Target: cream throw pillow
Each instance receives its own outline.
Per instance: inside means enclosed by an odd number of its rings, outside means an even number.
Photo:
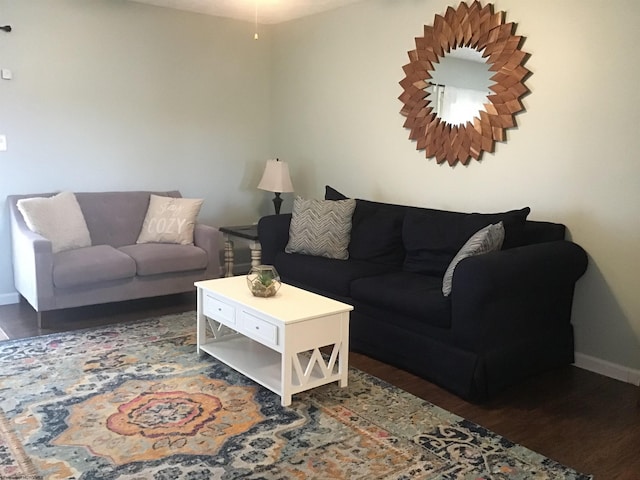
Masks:
[[[62,192],[52,197],[34,197],[17,200],[17,207],[22,214],[26,224],[30,230],[41,235],[51,241],[53,253],[76,248],[91,246],[91,239],[84,216],[73,192]]]
[[[151,194],[149,206],[137,243],[170,243],[186,245],[192,245],[194,241],[194,228],[197,217],[204,199],[197,199],[177,198],[161,196]]]

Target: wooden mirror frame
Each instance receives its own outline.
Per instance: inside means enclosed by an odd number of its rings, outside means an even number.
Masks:
[[[483,151],[493,152],[495,141],[506,141],[505,129],[516,126],[515,114],[525,109],[519,99],[528,91],[523,82],[530,72],[523,65],[529,55],[519,49],[524,37],[514,35],[516,27],[515,23],[504,23],[505,12],[493,13],[492,3],[482,7],[479,1],[475,1],[469,6],[462,1],[456,10],[449,6],[444,17],[436,15],[432,26],[424,25],[424,36],[415,38],[416,49],[408,52],[410,63],[403,67],[406,76],[400,83],[405,92],[398,98],[405,104],[400,113],[407,118],[403,127],[411,129],[409,139],[417,141],[416,150],[424,150],[427,158],[435,157],[438,165],[446,160],[451,167],[459,161],[466,165],[471,157],[479,161]],[[470,47],[481,52],[491,72],[497,72],[491,77],[492,85],[488,88],[494,93],[487,97],[489,101],[473,120],[463,125],[454,125],[442,120],[435,113],[426,88],[435,64],[453,49],[459,47]]]

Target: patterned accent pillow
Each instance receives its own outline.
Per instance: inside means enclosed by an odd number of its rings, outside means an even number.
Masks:
[[[197,216],[203,203],[203,199],[193,199],[168,197],[151,194],[148,210],[140,233],[136,243],[171,243],[191,246],[194,242],[194,229]]]
[[[503,222],[487,226],[481,229],[469,238],[450,263],[444,275],[443,280],[442,291],[444,296],[449,296],[452,288],[452,282],[454,271],[458,263],[465,258],[501,249],[504,240],[505,232]]]
[[[62,192],[52,197],[38,197],[24,198],[17,201],[17,208],[22,214],[26,224],[30,230],[43,236],[51,242],[53,253],[76,248],[91,246],[91,239],[84,216],[74,193],[70,192]]]
[[[348,247],[350,240],[352,217],[356,203],[355,199],[350,199],[334,201],[328,200],[312,200],[295,197],[289,233],[289,240],[285,249],[286,253],[297,253],[344,260],[349,259]]]

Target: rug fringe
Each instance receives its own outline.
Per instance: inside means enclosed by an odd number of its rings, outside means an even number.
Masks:
[[[8,419],[2,409],[0,409],[0,435],[5,441],[20,469],[25,477],[35,479],[40,477],[36,468],[24,450],[21,443],[15,434]]]

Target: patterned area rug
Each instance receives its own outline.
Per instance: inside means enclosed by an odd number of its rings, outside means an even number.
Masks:
[[[349,386],[341,389],[335,383],[295,396],[291,407],[281,407],[279,397],[206,355],[201,357],[195,352],[195,316],[193,312],[140,322],[0,343],[0,478],[169,480],[248,479],[425,479],[436,480],[529,479],[582,480],[591,479],[491,432],[357,370],[350,370]]]

